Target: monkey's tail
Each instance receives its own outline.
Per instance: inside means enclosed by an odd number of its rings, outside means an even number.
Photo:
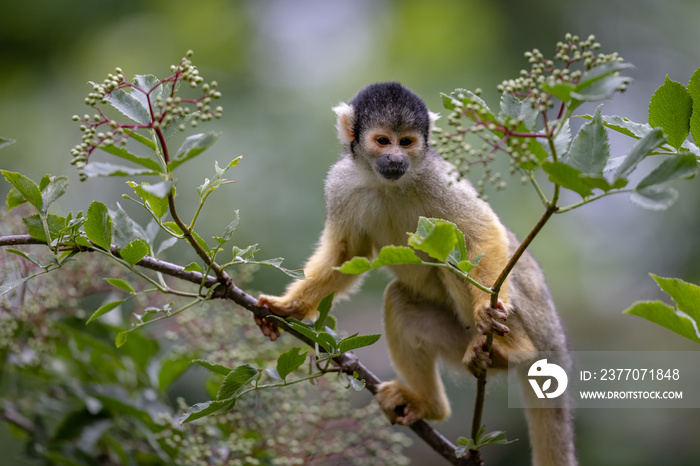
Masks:
[[[573,411],[569,396],[565,393],[557,400],[559,408],[551,408],[537,407],[543,403],[537,399],[527,376],[528,367],[522,367],[518,373],[523,397],[532,453],[532,466],[574,466],[578,465],[575,454],[573,420]]]

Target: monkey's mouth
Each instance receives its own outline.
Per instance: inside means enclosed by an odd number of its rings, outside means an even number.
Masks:
[[[379,172],[382,177],[388,180],[398,180],[406,173],[407,167],[401,166],[391,166],[379,168]]]

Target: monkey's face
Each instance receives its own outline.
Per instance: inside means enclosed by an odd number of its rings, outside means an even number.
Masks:
[[[379,127],[366,131],[362,138],[362,148],[374,171],[384,179],[392,181],[402,178],[409,170],[412,164],[424,152],[424,142],[422,134],[417,130],[397,131]]]

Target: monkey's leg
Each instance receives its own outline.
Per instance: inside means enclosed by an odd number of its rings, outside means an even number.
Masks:
[[[456,319],[446,310],[440,309],[429,303],[414,301],[401,283],[395,280],[385,290],[385,332],[393,364],[405,383],[397,380],[382,383],[379,387],[377,397],[379,404],[392,422],[405,425],[409,425],[420,419],[440,420],[450,415],[450,408],[440,376],[437,357],[447,351],[454,352],[454,347],[463,349],[467,340],[462,329]]]

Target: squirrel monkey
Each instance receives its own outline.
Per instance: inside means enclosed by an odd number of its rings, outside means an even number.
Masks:
[[[450,165],[430,145],[431,129],[438,115],[429,112],[421,98],[397,82],[370,84],[348,102],[336,106],[338,136],[343,147],[341,158],[330,168],[325,184],[327,216],[318,247],[303,270],[310,279],[292,282],[282,297],[260,295],[258,304],[282,316],[292,316],[298,319],[315,319],[320,300],[332,291],[349,293],[360,284],[357,276],[343,274],[333,269],[355,256],[373,257],[383,246],[405,244],[408,232],[415,231],[420,216],[442,218],[455,223],[463,232],[470,255],[485,254],[470,276],[487,287],[492,285],[519,244],[512,233],[507,230],[490,207],[466,180],[455,181]],[[438,359],[458,365],[476,374],[483,368],[507,368],[509,351],[566,351],[565,335],[541,271],[534,259],[527,252],[518,262],[500,292],[498,307],[491,308],[490,296],[447,269],[417,265],[391,266],[395,279],[387,286],[384,296],[384,327],[393,365],[402,379],[381,383],[376,398],[391,422],[408,425],[419,419],[441,420],[451,413],[439,372]],[[532,446],[534,465],[575,466],[572,419],[569,408],[530,408],[526,411]],[[274,340],[280,335],[275,323],[256,319],[264,334]],[[486,334],[494,333],[491,359],[484,349]],[[521,372],[521,381],[529,391],[525,366]]]

